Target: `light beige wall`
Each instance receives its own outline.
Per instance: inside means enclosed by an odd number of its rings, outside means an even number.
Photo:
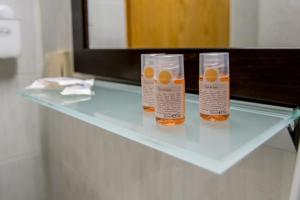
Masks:
[[[88,7],[89,13],[88,11],[89,23],[89,38],[90,48],[94,49],[119,48],[127,48],[127,38],[126,15],[126,0],[88,0]]]
[[[230,46],[233,47],[255,47],[257,46],[258,34],[258,17],[259,19],[258,10],[258,1],[260,0],[231,0],[231,12],[230,10],[231,18],[230,23],[231,27],[230,34]]]
[[[286,1],[280,0],[259,0],[259,10],[258,45],[261,47],[300,47],[300,25],[299,21],[300,17],[300,0],[290,0]]]
[[[277,0],[231,0],[231,46],[236,47],[258,47],[267,48],[286,47],[291,48],[296,47],[300,47],[300,23],[297,21],[300,17],[300,4],[299,0],[291,0],[287,1]]]

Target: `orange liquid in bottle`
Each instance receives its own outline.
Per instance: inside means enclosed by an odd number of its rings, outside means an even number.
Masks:
[[[143,110],[146,112],[155,112],[155,107],[153,106],[147,106],[143,105]],[[149,98],[152,98],[151,96],[154,96],[154,92],[150,94],[144,98],[148,98],[147,100],[149,101]],[[145,77],[141,76],[141,80],[145,79],[143,78]],[[154,79],[153,81],[153,88],[154,86]],[[148,80],[148,82],[150,81],[152,80]],[[146,91],[142,91],[143,93]],[[151,86],[151,81],[150,84]],[[144,105],[144,102],[143,103]]]
[[[163,119],[165,118],[156,117],[156,120],[159,124],[167,126],[171,126],[183,124],[185,121],[185,116],[180,118],[174,119]],[[182,85],[182,87],[185,87],[185,80],[183,79],[179,80],[174,80],[174,82],[177,86],[178,83],[178,85]],[[184,114],[185,112],[185,90],[183,90],[183,99],[182,99],[184,107]]]
[[[155,112],[155,108],[154,107],[144,106],[143,105],[143,110],[146,112]]]
[[[200,117],[205,120],[210,121],[224,121],[228,119],[230,115],[229,114],[223,115],[213,115],[201,114],[200,112]],[[220,76],[220,81],[223,82],[228,82],[228,85],[230,80],[229,76],[222,76],[221,78]],[[203,77],[199,77],[199,81],[203,81]],[[229,102],[229,99],[228,100]]]

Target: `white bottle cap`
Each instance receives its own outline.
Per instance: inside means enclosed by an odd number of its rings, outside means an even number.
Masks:
[[[156,66],[158,70],[158,74],[160,70],[167,70],[171,71],[174,76],[174,78],[184,79],[184,62],[183,55],[181,54],[164,54],[166,55],[161,55],[156,57],[157,61],[156,62]]]
[[[223,74],[229,74],[229,53],[225,52],[220,52],[222,53],[201,53],[200,56],[199,60],[200,64],[200,72],[199,70],[200,75],[203,75],[207,67],[208,68],[218,68],[219,72]]]
[[[155,57],[159,55],[164,55],[162,54],[142,54],[141,57],[142,64],[142,68],[148,65],[152,66],[155,65]]]

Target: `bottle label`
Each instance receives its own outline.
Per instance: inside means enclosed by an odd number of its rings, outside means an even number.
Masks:
[[[155,90],[156,94],[156,117],[164,119],[176,119],[183,118],[185,115],[185,88],[184,84],[177,84],[173,83],[165,84],[161,84],[157,83],[156,86]]]
[[[199,111],[201,114],[212,115],[228,115],[230,111],[228,110],[230,109],[229,102],[230,104],[229,97],[229,79],[225,81],[221,81],[217,70],[216,69],[208,68],[205,72],[203,80],[199,79]]]
[[[154,90],[155,89],[154,84],[154,79],[148,79],[144,77],[142,77],[142,96],[143,106],[151,107],[155,107],[155,103]]]

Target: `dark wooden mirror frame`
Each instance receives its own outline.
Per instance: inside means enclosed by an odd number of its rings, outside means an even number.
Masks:
[[[140,54],[147,53],[179,53],[184,54],[185,60],[185,68],[186,92],[198,94],[198,84],[199,62],[198,55],[202,52],[230,52],[231,94],[231,98],[236,99],[285,106],[294,108],[300,105],[300,49],[241,49],[236,48],[222,49],[205,49],[201,48],[197,49],[88,49],[87,4],[87,0],[72,0],[72,10],[75,72],[94,75],[100,79],[138,85],[140,84]]]

